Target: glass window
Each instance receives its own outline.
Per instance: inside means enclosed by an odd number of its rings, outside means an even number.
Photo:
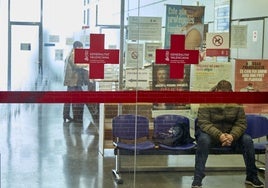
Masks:
[[[6,74],[1,74],[1,83],[7,83],[6,69],[10,66],[11,91],[32,91],[21,94],[15,99],[13,95],[2,97],[10,100],[16,100],[10,107],[9,119],[5,119],[6,114],[0,114],[0,120],[8,121],[21,114],[37,124],[32,129],[36,133],[29,140],[35,144],[22,143],[37,148],[38,154],[42,155],[41,149],[46,145],[54,159],[55,151],[57,160],[51,161],[48,155],[39,159],[44,165],[36,165],[37,168],[52,164],[57,168],[57,177],[65,181],[60,182],[58,187],[80,186],[105,187],[107,181],[110,186],[113,178],[102,178],[110,175],[113,165],[121,165],[119,170],[128,171],[123,177],[132,177],[125,185],[135,187],[143,184],[143,178],[132,179],[140,169],[153,171],[157,168],[161,169],[194,168],[194,152],[190,157],[171,155],[153,155],[159,148],[159,143],[155,143],[155,120],[162,115],[168,114],[171,119],[162,121],[162,126],[169,125],[176,120],[176,114],[185,117],[189,126],[191,137],[195,135],[195,123],[200,107],[206,103],[214,103],[207,106],[215,112],[239,107],[230,103],[235,99],[242,100],[244,111],[248,114],[268,115],[268,105],[262,103],[265,99],[262,94],[267,91],[268,77],[268,60],[261,58],[268,44],[263,44],[268,35],[267,20],[233,20],[230,24],[230,0],[157,0],[134,1],[130,0],[103,0],[89,1],[44,0],[44,19],[42,25],[11,25],[11,45],[11,64],[5,63],[1,55],[0,68]],[[115,158],[114,141],[118,141],[113,134],[113,119],[123,114],[134,115],[125,117],[131,119],[131,123],[120,116],[117,120],[124,125],[118,135],[127,132],[126,137],[133,133],[133,139],[125,144],[135,144],[132,148],[145,147],[151,148],[150,155],[141,155],[140,151],[136,152],[122,151],[120,158]],[[40,21],[40,3],[36,0],[11,0],[11,21],[23,21],[31,22]],[[233,97],[228,97],[225,93],[209,91],[225,91],[214,86],[221,80],[228,80],[232,84],[228,90]],[[29,129],[12,129],[14,125],[5,127],[4,132],[12,130],[14,132],[4,135],[16,140],[16,133],[25,135]],[[78,166],[84,159],[99,165],[95,177],[89,177],[92,170],[91,165]],[[17,154],[22,155],[20,162],[30,155],[26,153],[10,152],[15,157],[4,156],[5,165],[14,160]],[[177,184],[176,178],[171,177],[157,182],[160,187]],[[17,100],[26,100],[26,109],[36,111],[37,116],[25,114]],[[40,172],[35,178],[42,178],[44,186],[52,181],[47,181],[47,170],[35,168]],[[182,187],[190,187],[193,174],[181,176]],[[20,143],[6,142],[6,137],[0,138],[5,152],[9,150],[9,145],[17,148]],[[232,38],[235,45],[230,53],[230,25],[237,36]],[[4,166],[3,170],[4,174],[17,172],[17,168]],[[98,150],[104,157],[90,157],[90,152]],[[140,124],[147,134],[137,133]],[[223,106],[215,105],[214,100],[224,103]],[[6,109],[9,104],[1,105],[0,110]],[[73,52],[74,43],[80,48]],[[8,39],[1,33],[1,41]],[[9,182],[13,185],[13,179],[7,177]],[[135,115],[146,117],[138,120]],[[1,54],[6,54],[4,50],[0,47]],[[258,98],[249,97],[249,92]],[[70,80],[66,79],[71,71]],[[73,168],[80,173],[74,174]],[[257,54],[258,59],[251,60]],[[92,128],[98,136],[92,134]],[[55,134],[57,130],[57,137],[50,136]],[[40,59],[44,63],[40,67]],[[228,113],[230,119],[235,118]],[[49,104],[59,100],[56,104]],[[73,178],[69,178],[69,171]],[[46,104],[33,104],[42,102]],[[144,140],[149,142],[141,144]],[[29,122],[26,127],[31,127]],[[182,157],[183,164],[179,161]],[[0,10],[6,10],[0,6]],[[125,6],[121,7],[123,1]],[[239,157],[239,162],[243,162]]]

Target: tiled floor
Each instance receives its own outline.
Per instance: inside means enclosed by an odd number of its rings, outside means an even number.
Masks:
[[[84,111],[84,120],[83,124],[67,123],[63,123],[62,114],[62,104],[0,104],[6,110],[1,114],[0,125],[1,178],[1,188],[110,188],[114,187],[123,188],[146,188],[150,187],[159,188],[187,188],[191,187],[192,178],[193,172],[130,172],[121,173],[124,183],[119,185],[115,182],[112,172],[115,162],[112,150],[105,150],[105,154],[103,157],[98,151],[98,128],[90,123],[91,118],[87,110]],[[203,182],[205,188],[224,188],[229,187],[238,188],[251,187],[244,185],[245,172],[209,172]],[[188,165],[193,166],[193,156],[172,156],[168,157],[150,156],[145,156],[137,160],[139,164],[150,162],[154,162],[150,165],[165,163],[171,165],[178,163],[184,165]],[[241,160],[240,156],[217,156],[209,158],[208,165],[213,165],[217,163],[221,165],[240,165]],[[261,179],[264,181],[264,177],[260,174]],[[127,162],[132,162],[130,157]]]

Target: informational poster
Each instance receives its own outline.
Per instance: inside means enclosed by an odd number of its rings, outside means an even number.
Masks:
[[[202,6],[193,6],[171,5],[166,5],[166,20],[165,41],[165,48],[169,48],[170,46],[170,35],[173,34],[184,34],[186,35],[185,44],[185,48],[188,49],[198,49],[202,47],[203,40],[204,22],[204,14],[205,8]]]
[[[65,44],[67,45],[71,45],[69,46],[73,45],[74,41],[75,40],[71,37],[67,37],[65,40]]]
[[[119,65],[106,64],[104,67],[104,78],[106,81],[108,80],[112,81],[110,80],[118,80],[119,74]]]
[[[268,60],[245,60],[237,59],[235,64],[236,66],[235,76],[236,84],[236,88],[235,86],[236,91],[268,91],[268,72],[267,74],[268,68]]]
[[[216,86],[217,83],[221,80],[225,80],[229,81],[234,85],[233,75],[234,73],[233,68],[233,64],[229,62],[202,62],[196,65],[191,65],[191,71],[190,90],[193,91],[211,91],[212,88]],[[193,117],[196,117],[198,112],[199,104],[191,104],[191,113]]]
[[[20,50],[25,51],[31,51],[31,43],[21,43],[20,46]]]
[[[128,18],[128,39],[131,40],[144,40],[157,41],[161,41],[161,36],[162,22],[162,18],[160,17],[146,17],[132,16]]]
[[[49,35],[49,42],[51,42],[58,43],[60,40],[60,36],[58,35]]]
[[[228,32],[224,32],[222,33],[207,33],[206,36],[206,56],[229,56],[229,34]]]
[[[90,36],[87,34],[82,34],[80,37],[80,41],[82,42],[84,47],[85,47],[90,45]]]
[[[231,48],[247,48],[247,25],[232,25],[231,30]]]
[[[145,69],[126,69],[126,74],[125,78],[126,82],[125,83],[125,87],[128,89],[138,89],[149,90],[150,86],[150,82],[151,82],[150,76],[151,72],[148,72],[151,70]]]
[[[246,92],[267,92],[268,90],[268,60],[257,59],[255,60],[237,59],[235,65],[235,91]],[[244,104],[246,113],[268,113],[268,105],[266,104],[259,105],[251,104]]]
[[[127,45],[126,63],[126,67],[129,68],[141,68],[143,65],[144,53],[143,55],[144,46],[143,44],[129,43]]]
[[[63,49],[56,49],[55,52],[55,60],[58,61],[62,61],[63,59]]]
[[[233,79],[233,71],[232,64],[228,62],[224,63],[225,62],[202,62],[204,63],[200,63],[197,65],[192,65],[191,70],[191,83],[190,90],[193,91],[209,91],[221,80],[227,80],[231,82],[232,83],[234,83]]]
[[[153,90],[164,91],[189,91],[190,71],[190,65],[185,65],[184,74],[184,78],[182,79],[170,79],[169,72],[169,66],[167,65],[154,64],[153,67],[153,79],[152,88]],[[153,105],[153,110],[159,109],[164,110],[162,109],[168,110],[181,109],[185,109],[189,108],[188,104],[176,104],[158,103]]]
[[[156,49],[161,49],[162,47],[162,43],[151,43],[147,42],[149,43],[145,43],[145,60],[149,63],[153,63],[155,60],[155,55]]]

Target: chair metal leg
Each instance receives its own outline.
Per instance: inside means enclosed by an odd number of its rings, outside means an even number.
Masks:
[[[115,180],[117,184],[123,184],[123,180],[119,174],[119,172],[114,169],[112,171],[115,177]]]
[[[113,174],[114,174],[115,180],[117,184],[123,184],[123,180],[120,175],[119,173],[120,165],[120,159],[119,150],[117,149],[115,149],[115,169],[112,170]]]

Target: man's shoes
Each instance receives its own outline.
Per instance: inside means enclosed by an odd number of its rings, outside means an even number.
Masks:
[[[202,179],[198,178],[194,178],[192,185],[192,188],[202,188]]]
[[[247,184],[257,188],[264,187],[264,184],[260,181],[258,177],[257,176],[255,177],[246,177],[245,184]]]

